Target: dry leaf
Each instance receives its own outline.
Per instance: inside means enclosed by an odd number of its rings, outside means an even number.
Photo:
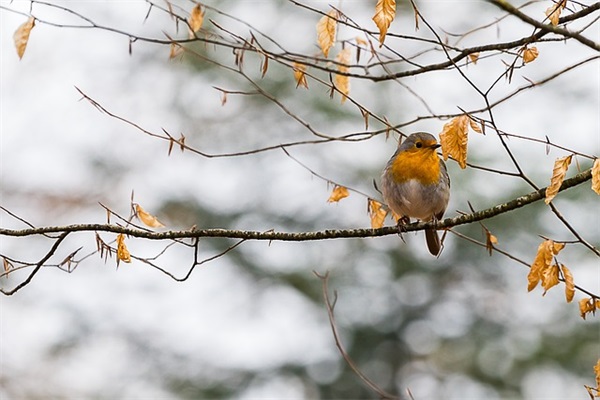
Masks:
[[[572,301],[574,296],[575,290],[574,282],[573,280],[573,276],[570,270],[563,264],[561,264],[561,268],[565,283],[565,292],[566,300],[568,303]]]
[[[117,236],[117,264],[120,260],[130,264],[131,260],[130,254],[125,244],[125,239],[123,234],[122,233]]]
[[[469,122],[471,129],[477,133],[483,134],[483,131],[481,127],[474,119],[470,118],[469,117]]]
[[[349,94],[350,88],[349,77],[346,75],[335,74],[335,84],[336,88],[340,91],[342,95],[341,102],[344,103],[346,99]],[[339,64],[338,67],[338,71],[342,73],[348,73],[349,69],[348,65],[350,64],[351,56],[351,49],[347,47],[336,56],[336,60]]]
[[[585,298],[581,300],[580,299],[579,304],[580,315],[585,321],[587,313],[595,313],[595,311],[597,307],[597,305],[593,298]]]
[[[476,64],[480,55],[479,51],[474,53],[470,53],[468,56],[470,60],[473,64]]]
[[[485,227],[486,239],[486,248],[488,251],[490,256],[492,255],[493,247],[498,243],[498,239],[487,229]]]
[[[526,47],[523,51],[523,55],[522,55],[524,63],[529,63],[533,61],[538,57],[539,53],[538,49],[534,46],[530,47]]]
[[[380,46],[382,46],[384,42],[387,31],[391,23],[395,19],[396,5],[396,0],[378,0],[376,6],[375,10],[375,14],[372,18],[375,23],[379,29],[380,33],[379,38]]]
[[[368,42],[366,40],[359,36],[358,36],[354,38],[356,39],[355,40],[357,44],[357,45],[361,46],[368,47]]]
[[[550,267],[545,269],[542,275],[542,286],[544,289],[544,296],[548,290],[554,286],[558,285],[559,281],[559,267],[556,263]]]
[[[562,158],[557,158],[554,164],[553,170],[553,174],[551,178],[551,183],[547,188],[545,194],[545,203],[549,204],[552,200],[558,193],[566,174],[568,168],[570,164],[572,159],[572,155],[561,157]]]
[[[551,240],[546,240],[539,245],[535,259],[530,268],[530,271],[527,277],[528,281],[528,291],[532,291],[541,280],[543,283],[544,275],[551,264],[553,256],[558,254],[564,247],[564,243],[556,243]]]
[[[560,2],[556,4],[552,4],[547,10],[546,8],[545,14],[548,18],[551,24],[555,26],[558,25],[561,12],[565,7],[567,2],[567,0],[561,0]]]
[[[466,168],[467,153],[468,131],[470,118],[467,114],[453,118],[450,122],[449,122],[444,125],[442,133],[439,135],[442,148],[442,152],[444,160],[447,160],[449,156],[452,156],[458,163],[462,169]]]
[[[172,59],[178,56],[183,53],[183,47],[177,43],[173,42],[170,46],[170,50],[169,59]]]
[[[594,367],[593,369],[595,374],[596,390],[598,392],[600,392],[600,358],[597,363]]]
[[[385,219],[387,215],[387,211],[382,206],[382,204],[375,200],[369,198],[368,203],[368,210],[371,222],[371,228],[376,229],[383,227]]]
[[[318,43],[325,57],[328,57],[329,51],[335,42],[337,25],[337,20],[338,14],[336,10],[331,10],[328,14],[322,17],[317,24],[316,28],[317,32],[317,37]]]
[[[306,77],[305,73],[306,69],[306,65],[300,63],[294,62],[293,65],[293,69],[294,77],[297,83],[296,88],[300,86],[302,86],[308,89],[308,86]]]
[[[594,162],[592,169],[592,190],[598,194],[599,196],[600,194],[600,158],[596,158]]]
[[[205,13],[200,4],[197,4],[192,10],[188,21],[190,28],[189,35],[190,39],[195,37],[195,32],[198,32],[202,26]]]
[[[135,204],[135,208],[137,217],[147,226],[153,228],[161,228],[166,226],[160,222],[155,216],[145,211],[139,204]]]
[[[27,46],[30,33],[32,29],[35,25],[35,19],[31,16],[26,22],[20,25],[14,33],[13,37],[15,45],[19,59],[22,59]]]
[[[328,202],[337,202],[344,198],[348,197],[349,196],[349,192],[347,188],[343,186],[335,185],[330,196],[328,200]]]

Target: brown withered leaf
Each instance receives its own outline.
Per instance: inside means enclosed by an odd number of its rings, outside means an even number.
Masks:
[[[545,14],[548,18],[551,24],[555,26],[558,25],[560,16],[562,11],[565,7],[567,2],[567,0],[562,0],[558,3],[553,3],[550,7],[546,9]]]
[[[356,38],[355,36],[355,40],[357,44],[357,45],[361,46],[368,47],[368,42],[363,38],[359,36],[357,36]]]
[[[120,233],[117,237],[117,266],[119,261],[123,261],[127,263],[131,263],[131,257],[129,252],[125,244],[125,241],[124,234]]]
[[[28,41],[31,31],[35,25],[35,19],[31,16],[25,23],[21,24],[13,34],[13,38],[19,59],[22,59],[28,43]]]
[[[479,52],[474,52],[476,53],[470,53],[468,56],[470,60],[473,64],[476,64],[479,58],[480,54]]]
[[[558,193],[564,179],[567,171],[572,159],[572,155],[563,157],[559,158],[558,157],[555,161],[550,185],[547,188],[545,194],[545,203],[549,204],[552,200]]]
[[[488,251],[490,256],[491,256],[493,251],[494,245],[495,245],[499,242],[498,241],[497,237],[492,234],[487,228],[483,228],[485,229],[486,239],[486,248]]]
[[[368,210],[370,218],[371,224],[371,228],[376,229],[383,227],[385,219],[387,215],[387,209],[383,208],[381,203],[372,199],[368,199]]]
[[[380,33],[379,38],[380,46],[382,46],[384,42],[386,34],[388,29],[395,17],[396,9],[396,0],[378,0],[376,6],[375,10],[375,14],[372,18],[378,28]]]
[[[349,78],[347,75],[335,74],[335,86],[342,93],[341,103],[344,103],[348,96],[350,91],[350,85]],[[336,61],[341,64],[338,64],[338,71],[342,73],[346,73],[350,71],[348,66],[351,60],[351,50],[349,47],[345,47],[336,57]]]
[[[600,195],[600,158],[596,158],[594,162],[592,169],[592,190],[599,195]]]
[[[339,202],[340,200],[349,196],[349,192],[347,188],[343,186],[337,185],[335,185],[330,196],[327,201],[331,203],[332,202]]]
[[[182,54],[183,54],[183,48],[180,44],[173,42],[170,46],[170,50],[169,59],[173,59]]]
[[[566,301],[569,303],[573,300],[575,289],[574,283],[573,276],[570,270],[563,264],[561,264],[561,270],[564,278],[565,284],[565,293]]]
[[[335,41],[336,36],[337,24],[338,12],[335,10],[331,10],[328,14],[323,16],[318,22],[316,26],[317,34],[317,40],[320,47],[325,57],[328,57],[329,51],[333,45]]]
[[[147,226],[153,228],[161,228],[166,226],[163,224],[153,215],[144,210],[139,204],[135,204],[135,208],[137,217]]]
[[[347,73],[350,69],[348,66],[352,57],[352,51],[350,47],[346,47],[346,48],[339,52],[335,59],[338,63],[338,71],[343,73]],[[346,99],[350,93],[350,77],[346,75],[335,74],[335,86],[342,94],[342,103],[346,102]]]
[[[306,65],[297,62],[293,62],[293,69],[294,77],[297,83],[296,87],[297,89],[300,85],[308,89],[308,85],[305,73],[306,71]]]
[[[549,289],[559,284],[559,265],[555,264],[547,268],[543,271],[542,278],[542,286],[544,289],[543,297]]]
[[[596,391],[599,392],[600,392],[600,359],[598,359],[598,361],[594,367],[593,370],[594,370],[596,386]]]
[[[469,123],[472,130],[477,133],[483,134],[483,131],[480,124],[477,123],[474,119],[470,118],[469,119]]]
[[[197,4],[192,10],[189,17],[188,21],[190,28],[189,37],[191,39],[195,37],[195,33],[199,31],[202,27],[205,13],[200,4]]]
[[[544,274],[551,264],[553,256],[558,254],[564,247],[564,243],[556,243],[551,240],[546,240],[539,245],[536,256],[530,268],[530,271],[527,277],[528,281],[528,291],[532,291],[536,287],[539,282],[543,280]]]
[[[470,117],[465,114],[454,118],[443,126],[443,129],[439,136],[442,149],[442,153],[444,160],[447,160],[449,156],[452,156],[458,163],[462,169],[466,168],[468,132]]]
[[[529,63],[533,61],[538,57],[539,53],[537,47],[533,46],[531,47],[525,47],[522,55],[524,63]]]
[[[585,320],[588,313],[595,313],[597,306],[597,305],[593,298],[585,298],[580,300],[578,304],[580,312],[580,316]]]

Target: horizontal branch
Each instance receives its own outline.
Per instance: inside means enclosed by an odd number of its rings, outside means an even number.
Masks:
[[[0,228],[0,235],[18,237],[55,233],[76,232],[103,232],[120,233],[135,237],[153,240],[167,240],[193,238],[222,238],[275,241],[312,241],[328,239],[379,237],[406,232],[417,231],[433,227],[440,229],[449,228],[491,218],[535,202],[545,197],[546,187],[499,205],[483,210],[440,221],[435,224],[431,222],[412,223],[401,227],[395,226],[390,226],[377,229],[366,228],[352,229],[332,229],[309,232],[280,232],[272,230],[264,231],[233,230],[227,229],[194,229],[178,231],[156,232],[108,224],[76,224],[64,226],[31,228],[19,230]],[[562,191],[580,184],[591,179],[591,168],[563,182],[559,191]]]

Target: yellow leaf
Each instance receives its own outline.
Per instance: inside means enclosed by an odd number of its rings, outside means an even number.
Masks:
[[[572,273],[571,272],[564,264],[561,264],[561,268],[563,275],[565,283],[565,294],[566,300],[568,303],[572,301],[574,296],[575,290],[574,282]]]
[[[555,4],[553,3],[547,10],[546,8],[545,14],[548,18],[551,24],[555,26],[558,25],[560,16],[562,10],[566,6],[567,0],[561,0],[559,3]]]
[[[344,103],[346,99],[349,94],[350,88],[349,77],[346,75],[335,74],[335,86],[342,94],[341,102]],[[349,47],[345,47],[336,57],[336,61],[341,64],[338,64],[338,71],[344,73],[350,72],[348,65],[350,64],[351,56],[351,50]]]
[[[371,222],[371,228],[376,229],[383,227],[385,219],[387,215],[387,211],[382,206],[382,204],[375,200],[369,198],[368,203],[368,210]]]
[[[483,228],[485,229],[486,237],[486,249],[488,250],[490,257],[492,253],[494,246],[498,243],[498,239],[487,229]]]
[[[479,51],[474,53],[470,53],[468,56],[470,60],[473,64],[476,64],[480,55]]]
[[[548,290],[554,286],[558,285],[559,281],[559,267],[556,263],[550,267],[545,269],[542,275],[542,286],[544,289],[544,296]]]
[[[197,4],[192,10],[188,21],[190,29],[189,36],[190,38],[194,38],[196,36],[194,34],[200,30],[202,26],[205,13],[200,4]]]
[[[565,247],[565,243],[555,242],[551,241],[552,243],[552,251],[553,255],[556,255]]]
[[[600,194],[600,158],[596,158],[594,162],[592,169],[592,190],[598,194],[599,196]]]
[[[527,277],[528,281],[528,291],[532,291],[536,287],[538,283],[542,279],[545,272],[550,266],[552,259],[554,247],[554,244],[552,240],[546,240],[539,245],[535,259],[530,268],[530,271]]]
[[[18,28],[14,33],[13,38],[19,59],[22,59],[27,46],[30,33],[32,29],[35,25],[35,19],[31,16],[25,23],[21,24]]]
[[[545,194],[545,203],[548,205],[557,194],[564,179],[569,165],[570,165],[572,159],[572,155],[571,155],[555,159],[553,170],[553,174],[551,178],[551,183],[547,188]]]
[[[325,57],[328,57],[329,51],[335,42],[337,25],[337,20],[338,14],[336,10],[331,10],[328,14],[322,17],[317,24],[316,28],[317,32],[317,37],[318,43]]]
[[[308,89],[308,86],[306,77],[305,73],[306,69],[306,65],[300,63],[294,62],[293,65],[293,69],[294,77],[297,83],[296,88],[300,86],[302,86]]]
[[[358,45],[366,47],[368,46],[368,44],[366,40],[359,36],[358,36],[354,38],[356,39],[355,40]]]
[[[470,118],[467,114],[453,118],[450,122],[449,122],[444,125],[442,133],[439,136],[444,160],[447,160],[449,156],[452,156],[458,163],[462,169],[466,168],[468,133],[468,129]]]
[[[476,121],[471,118],[469,118],[469,122],[471,129],[477,133],[483,134],[483,131],[481,127]]]
[[[584,298],[579,301],[579,305],[580,315],[584,320],[586,319],[586,315],[591,312],[594,313],[596,309],[596,305],[593,299],[591,298]]]
[[[125,239],[123,234],[119,234],[117,237],[117,262],[120,260],[130,264],[131,260],[130,254],[125,244]]]
[[[136,213],[137,217],[147,226],[153,228],[161,228],[166,226],[160,222],[156,217],[147,212],[138,204],[135,205]]]
[[[183,47],[177,43],[173,42],[170,46],[170,50],[169,59],[172,59],[178,56],[184,52]]]
[[[378,28],[380,33],[379,38],[380,46],[382,46],[384,42],[387,31],[391,23],[395,19],[396,5],[396,0],[378,0],[376,6],[375,10],[375,14],[372,18]]]
[[[530,47],[526,47],[523,51],[523,55],[522,55],[524,63],[529,63],[533,61],[538,57],[539,53],[538,49],[534,46]]]
[[[349,196],[349,193],[347,188],[343,186],[335,185],[333,190],[328,200],[328,202],[337,202],[344,198]]]
[[[593,369],[594,369],[596,385],[596,390],[599,391],[600,391],[600,358],[597,363],[594,367]]]

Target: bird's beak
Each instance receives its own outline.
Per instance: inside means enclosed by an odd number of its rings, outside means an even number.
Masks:
[[[437,143],[434,144],[430,146],[433,149],[437,149],[441,147],[441,144]]]

